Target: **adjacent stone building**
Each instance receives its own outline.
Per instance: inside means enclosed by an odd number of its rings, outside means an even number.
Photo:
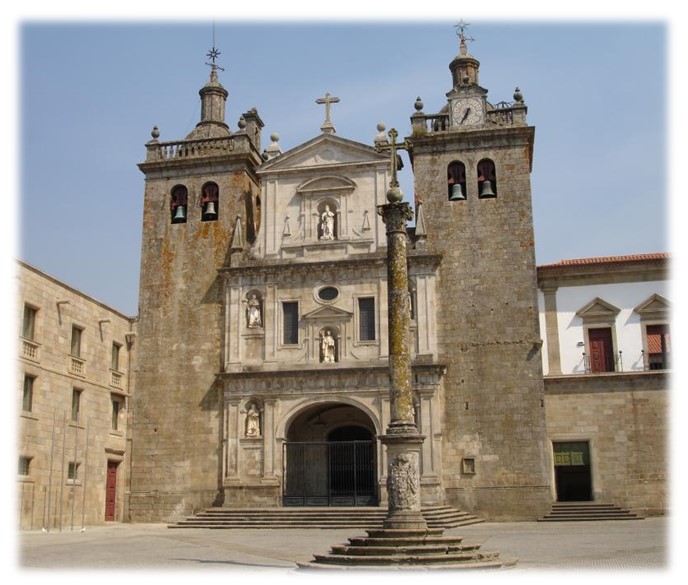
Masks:
[[[129,402],[133,380],[132,348],[135,342],[134,320],[23,262],[18,263],[18,320],[20,331],[17,376],[19,414],[18,433],[18,522],[21,529],[64,529],[110,521],[127,521],[127,490],[131,450],[128,432]]]
[[[86,491],[87,520],[171,521],[210,506],[365,506],[386,504],[386,453],[379,440],[389,422],[386,236],[377,208],[383,204],[397,160],[381,153],[389,142],[383,125],[366,145],[338,135],[330,117],[331,94],[317,100],[326,106],[325,121],[313,138],[283,153],[275,133],[264,150],[261,145],[263,122],[255,109],[245,111],[232,131],[225,121],[226,92],[213,62],[208,83],[201,90],[201,121],[185,139],[163,142],[155,127],[140,169],[145,177],[139,315],[135,322],[91,300],[50,291],[85,313],[67,318],[55,300],[31,299],[48,286],[69,289],[47,277],[26,286],[24,305],[41,310],[42,323],[65,329],[49,350],[63,361],[65,393],[75,385],[98,401],[99,427],[83,431],[77,454],[88,444],[93,492]],[[608,500],[646,513],[662,513],[666,507],[666,410],[670,348],[666,257],[564,263],[536,268],[530,183],[535,129],[527,123],[527,105],[517,87],[511,102],[491,103],[479,82],[479,62],[468,52],[462,32],[458,55],[452,60],[445,108],[427,115],[419,97],[404,146],[413,167],[415,226],[408,231],[411,362],[416,424],[424,439],[421,450],[422,505],[449,504],[493,520],[532,520],[548,512],[554,500],[582,499]],[[23,411],[21,454],[33,467],[23,478],[34,477],[31,424],[47,436],[56,429],[50,453],[69,448],[69,422],[51,421],[56,405],[38,423]],[[87,358],[85,374],[70,370],[76,357],[67,351],[68,327],[89,331],[89,352],[121,344],[120,366],[108,368],[103,356]],[[124,461],[130,487],[125,498],[118,486],[115,518],[103,514],[107,468]],[[113,431],[114,418],[105,416],[120,398],[130,423]],[[30,357],[22,355],[22,376],[44,376]],[[44,487],[31,493],[33,511],[53,500],[38,497]],[[66,400],[58,391],[51,400]]]

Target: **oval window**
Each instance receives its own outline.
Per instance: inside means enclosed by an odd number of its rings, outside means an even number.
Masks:
[[[331,301],[337,298],[338,294],[338,290],[334,287],[324,287],[318,291],[318,297],[324,301]]]

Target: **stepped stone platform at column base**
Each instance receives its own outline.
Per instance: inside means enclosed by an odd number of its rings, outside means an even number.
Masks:
[[[468,544],[463,542],[463,536],[443,536],[443,529],[412,530],[388,529],[366,530],[368,536],[349,538],[349,544],[333,545],[329,554],[324,555],[314,555],[313,561],[298,564],[299,568],[306,569],[470,569],[496,569],[516,564],[515,558],[508,561],[501,560],[498,552],[481,552],[479,544]]]

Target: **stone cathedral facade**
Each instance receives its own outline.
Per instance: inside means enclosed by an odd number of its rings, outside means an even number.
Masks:
[[[141,169],[145,182],[139,321],[137,325],[135,393],[131,396],[133,449],[128,514],[136,521],[166,520],[209,506],[320,506],[385,504],[386,455],[378,439],[389,422],[386,247],[385,230],[376,208],[384,203],[391,175],[390,158],[374,147],[388,141],[382,126],[372,144],[362,144],[337,135],[328,110],[333,96],[325,95],[326,119],[318,136],[284,153],[275,134],[266,148],[261,147],[262,120],[255,109],[244,112],[235,131],[225,123],[226,92],[213,65],[209,81],[201,90],[201,121],[185,139],[164,143],[154,128]],[[447,503],[496,519],[535,519],[552,505],[551,446],[547,444],[530,184],[534,130],[526,121],[527,108],[518,89],[512,103],[491,104],[479,82],[479,64],[461,39],[459,54],[451,61],[446,107],[430,115],[417,100],[407,148],[414,172],[415,228],[409,229],[409,293],[411,301],[411,351],[416,423],[423,436],[421,483],[423,504]]]

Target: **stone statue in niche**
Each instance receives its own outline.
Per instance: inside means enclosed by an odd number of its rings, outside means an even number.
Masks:
[[[321,363],[335,363],[335,341],[331,334],[331,332],[328,328],[322,335],[321,340]]]
[[[321,215],[321,225],[320,223],[321,231],[321,240],[333,240],[335,236],[334,235],[334,213],[330,209],[329,205],[326,204],[324,212]]]
[[[250,298],[247,303],[247,328],[257,328],[262,327],[262,322],[261,313],[260,302],[257,297],[256,294],[252,294]]]
[[[248,411],[246,415],[246,422],[245,437],[261,437],[260,420],[260,414],[256,407],[254,403],[251,403]]]
[[[417,456],[411,453],[397,455],[390,466],[387,481],[387,489],[389,496],[389,502],[390,508],[395,510],[410,509],[416,509],[420,507],[419,490],[419,479],[417,471]]]

